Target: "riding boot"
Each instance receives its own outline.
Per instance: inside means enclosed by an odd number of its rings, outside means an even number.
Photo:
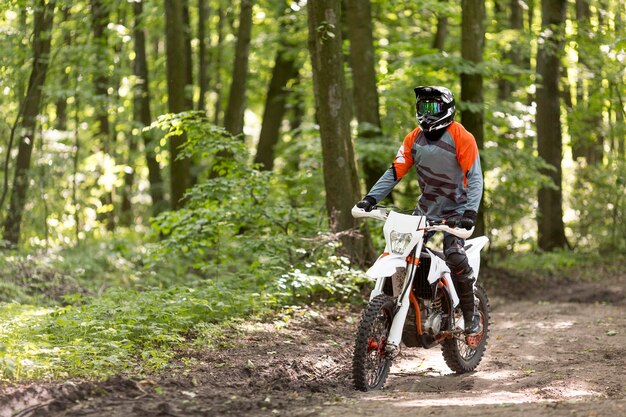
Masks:
[[[474,284],[473,271],[471,268],[460,276],[454,278],[459,298],[461,310],[462,310],[465,324],[465,332],[467,336],[472,336],[480,333],[482,329],[480,319],[480,315],[476,309],[474,293]]]

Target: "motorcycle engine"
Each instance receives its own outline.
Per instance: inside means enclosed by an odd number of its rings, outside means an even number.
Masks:
[[[443,316],[441,311],[433,311],[423,323],[423,327],[425,331],[431,333],[429,334],[435,335],[439,333],[441,329],[441,327]]]

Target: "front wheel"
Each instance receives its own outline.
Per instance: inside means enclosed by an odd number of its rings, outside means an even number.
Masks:
[[[364,313],[358,328],[353,357],[353,378],[356,390],[368,391],[382,388],[387,378],[391,364],[391,359],[385,349],[393,318],[393,313],[395,305],[393,298],[382,293],[370,301]]]
[[[460,338],[447,339],[442,342],[442,349],[445,362],[451,370],[459,374],[470,372],[474,370],[479,364],[484,354],[489,337],[490,323],[490,309],[488,297],[484,289],[480,286],[476,286],[475,292],[475,296],[477,300],[477,309],[480,314],[483,328],[482,332],[475,336]]]

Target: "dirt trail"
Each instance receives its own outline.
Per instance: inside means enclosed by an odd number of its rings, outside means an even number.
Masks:
[[[404,349],[394,366],[384,390],[368,393],[354,392],[350,379],[350,362],[353,338],[360,314],[357,310],[324,309],[319,313],[304,309],[288,321],[246,323],[230,333],[219,350],[180,352],[178,360],[166,374],[144,379],[119,376],[100,384],[70,382],[55,384],[5,388],[0,391],[0,417],[13,416],[304,416],[353,417],[372,414],[404,416],[434,415],[439,416],[626,416],[626,303],[624,289],[626,275],[620,274],[602,282],[570,282],[565,290],[550,290],[536,286],[524,293],[531,299],[513,302],[506,291],[499,287],[501,296],[487,284],[492,306],[492,331],[487,353],[477,372],[461,376],[453,375],[444,364],[439,347],[429,350]],[[610,303],[598,303],[609,298]]]

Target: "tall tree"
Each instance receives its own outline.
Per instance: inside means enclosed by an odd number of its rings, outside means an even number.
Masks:
[[[183,9],[183,3],[177,0],[165,0],[167,74],[168,108],[171,113],[179,113],[189,109],[185,89],[188,81],[187,74],[187,65],[188,67],[184,33],[180,29],[184,26]],[[185,141],[185,136],[181,135],[170,138],[170,148],[171,207],[178,210],[183,204],[182,198],[190,183],[190,159],[178,159],[179,148]]]
[[[461,73],[461,101],[468,106],[461,114],[461,120],[466,129],[474,135],[479,149],[483,149],[484,139],[483,89],[483,78],[482,73],[478,67],[483,60],[483,53],[485,33],[484,27],[485,11],[485,0],[462,0],[462,24],[461,49],[463,59],[470,62],[474,68],[470,71]],[[480,209],[476,226],[476,235],[485,234],[484,215]]]
[[[108,90],[109,86],[108,65],[100,63],[96,67],[94,76],[95,110],[95,115],[98,125],[98,136],[101,142],[101,148],[104,154],[111,154],[110,142],[112,137],[108,111],[109,103]],[[92,29],[97,56],[99,61],[103,60],[103,57],[107,57],[107,49],[108,40],[106,30],[108,22],[109,10],[110,5],[102,0],[91,0],[91,7]],[[115,226],[115,217],[113,191],[108,191],[106,189],[100,199],[103,211],[99,216],[99,220],[105,223],[108,230],[114,230]],[[104,58],[104,62],[107,62],[108,58]]]
[[[70,87],[70,79],[69,74],[63,67],[60,83],[63,91],[56,101],[56,128],[59,130],[67,130],[67,96],[66,92]],[[62,5],[62,16],[63,22],[69,21],[71,5],[69,4]],[[65,46],[69,48],[72,43],[72,31],[65,29],[63,36]]]
[[[8,213],[3,225],[3,239],[17,246],[20,237],[21,225],[26,202],[26,198],[29,186],[29,174],[31,158],[34,144],[37,122],[37,118],[42,102],[43,92],[50,61],[51,34],[56,2],[55,0],[37,0],[34,12],[34,27],[32,39],[33,61],[25,99],[21,127],[21,133],[12,186]]]
[[[519,68],[523,67],[525,62],[524,58],[527,54],[524,40],[524,17],[522,5],[519,0],[508,0],[509,8],[504,7],[504,2],[496,1],[496,12],[499,24],[506,15],[508,9],[508,28],[515,31],[517,36],[512,42],[507,43],[505,50],[502,53],[503,57],[513,66]],[[515,84],[509,79],[503,78],[498,81],[498,98],[501,100],[509,100],[512,93],[515,88]],[[503,24],[501,29],[506,28]]]
[[[622,100],[620,89],[617,81],[613,82],[612,91],[615,96],[614,101],[616,104],[616,120],[617,128],[615,134],[617,142],[615,149],[617,152],[617,158],[622,161],[626,161],[626,129],[625,122],[626,124],[625,115],[626,107]],[[623,13],[624,13],[622,0],[619,0],[617,4],[615,15],[615,32],[620,36],[623,32]]]
[[[271,79],[266,97],[261,131],[254,163],[259,163],[264,170],[272,170],[274,163],[274,149],[279,140],[280,129],[285,113],[288,94],[287,87],[289,81],[297,77],[298,71],[295,48],[292,39],[293,34],[290,26],[293,26],[292,20],[281,19],[279,27],[280,33],[279,44]],[[280,13],[290,13],[291,9],[286,7],[286,2],[282,1],[280,8]]]
[[[198,25],[197,23],[199,45],[198,50],[198,74],[199,96],[197,109],[206,112],[206,96],[209,86],[209,67],[210,65],[209,56],[207,52],[210,46],[210,38],[207,34],[207,28],[210,15],[209,0],[198,0]]]
[[[376,59],[374,51],[373,41],[371,7],[370,0],[345,0],[347,29],[350,45],[350,53],[349,60],[353,78],[353,94],[354,106],[359,128],[358,135],[362,138],[372,138],[381,136],[382,132],[379,109],[379,101],[376,77]],[[367,189],[371,188],[376,182],[384,171],[386,162],[375,163],[374,160],[367,158],[362,165]]]
[[[308,4],[309,48],[313,70],[313,77],[317,119],[319,123],[322,146],[324,181],[326,196],[326,204],[332,232],[338,233],[356,229],[357,224],[350,212],[351,207],[360,198],[360,194],[355,157],[350,134],[349,113],[343,66],[342,41],[340,26],[341,13],[340,2],[333,0],[310,0]],[[343,234],[341,239],[344,245],[343,249],[352,260],[362,264],[370,257],[369,248],[369,236],[365,234],[365,239],[358,239],[352,234]]]
[[[187,63],[186,68],[186,76],[185,95],[187,102],[187,109],[193,109],[193,68],[192,47],[191,42],[192,38],[191,21],[189,6],[189,0],[182,0],[183,22],[183,29],[185,52],[185,59]]]
[[[246,88],[248,75],[249,50],[251,37],[253,0],[241,0],[241,7],[234,62],[232,79],[229,96],[229,99],[224,121],[224,126],[227,131],[234,135],[238,135],[243,132],[244,120]]]
[[[148,64],[146,53],[146,40],[144,24],[143,2],[133,2],[134,22],[133,30],[135,58],[133,65],[134,74],[137,78],[134,92],[133,111],[133,119],[140,128],[150,125],[152,117],[151,115]],[[148,169],[148,177],[150,184],[150,193],[152,200],[152,211],[155,215],[164,210],[166,204],[163,193],[164,187],[161,172],[160,165],[156,158],[156,154],[154,148],[154,140],[152,131],[144,132],[139,133],[143,139],[146,162]]]
[[[222,93],[223,89],[222,82],[221,70],[223,54],[224,26],[224,20],[225,18],[224,9],[222,5],[222,0],[219,0],[218,5],[217,37],[217,44],[213,50],[215,63],[213,72],[215,75],[215,81],[214,85],[216,98],[215,102],[214,117],[213,123],[216,125],[220,125],[222,109]]]
[[[447,36],[448,30],[448,18],[447,14],[443,13],[438,13],[437,18],[437,23],[435,36],[433,38],[433,42],[432,47],[440,51],[444,51],[445,41]],[[438,0],[442,3],[447,3],[449,0]]]
[[[603,87],[602,66],[602,58],[598,57],[598,53],[602,39],[602,32],[592,25],[592,13],[589,0],[576,0],[576,13],[577,31],[576,38],[578,49],[578,64],[577,73],[579,74],[576,86],[577,108],[576,114],[577,126],[572,126],[572,152],[574,158],[585,158],[589,164],[595,164],[601,162],[603,153],[603,136],[602,122],[603,104],[606,94]],[[602,21],[601,14],[606,11],[598,9],[598,22]],[[588,129],[588,126],[594,126],[594,129]]]
[[[567,0],[541,0],[542,14],[542,28],[537,59],[537,74],[540,81],[536,88],[537,102],[537,112],[536,119],[539,156],[552,166],[552,170],[547,170],[544,174],[550,177],[554,183],[554,187],[545,186],[540,189],[538,195],[538,244],[541,249],[548,251],[567,245],[564,229],[562,203],[562,173],[561,169],[562,153],[562,139],[560,119],[559,83],[560,71],[560,56],[563,49],[562,38],[564,27]]]

